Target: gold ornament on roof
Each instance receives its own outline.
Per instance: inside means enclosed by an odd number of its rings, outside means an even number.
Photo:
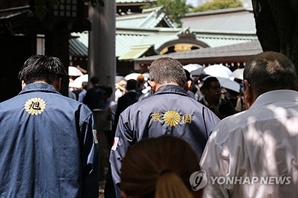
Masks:
[[[44,100],[40,98],[32,98],[28,100],[27,101],[24,106],[26,111],[27,112],[32,115],[36,115],[40,114],[45,110],[46,104]]]
[[[180,116],[178,112],[171,110],[166,112],[165,111],[164,117],[163,115],[164,121],[165,123],[170,126],[176,126],[180,121]]]

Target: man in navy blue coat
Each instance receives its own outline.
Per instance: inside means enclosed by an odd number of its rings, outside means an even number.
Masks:
[[[83,197],[98,198],[99,181],[98,176],[98,155],[96,133],[94,129],[94,121],[92,112],[88,107],[79,102],[64,96],[59,93],[61,86],[62,80],[67,74],[62,63],[58,58],[36,55],[29,58],[25,63],[19,74],[19,78],[22,83],[22,91],[15,97],[1,103],[0,104],[0,197],[63,197],[72,198]]]
[[[121,161],[125,155],[128,148],[132,146],[137,142],[145,138],[156,137],[164,135],[172,135],[183,139],[188,142],[200,158],[209,136],[215,125],[219,122],[219,118],[209,109],[194,99],[188,96],[184,88],[187,79],[184,69],[180,62],[171,58],[161,58],[154,61],[149,67],[150,79],[149,83],[155,93],[151,96],[126,108],[120,115],[115,134],[114,144],[111,149],[110,158],[111,170],[111,174],[115,189],[116,197],[120,197],[120,175]]]

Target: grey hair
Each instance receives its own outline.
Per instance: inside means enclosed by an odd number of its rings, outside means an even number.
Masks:
[[[187,80],[187,78],[182,64],[178,61],[169,57],[164,57],[166,58],[160,58],[152,62],[152,63],[149,68],[150,79],[160,84],[175,83],[182,87],[184,86]]]
[[[259,95],[268,91],[282,89],[286,89],[297,90],[298,86],[298,81],[296,72],[295,67],[291,60],[282,54],[277,52],[273,52],[263,52],[255,56],[249,61],[247,63],[245,67],[243,76],[249,83],[252,89],[255,93]]]

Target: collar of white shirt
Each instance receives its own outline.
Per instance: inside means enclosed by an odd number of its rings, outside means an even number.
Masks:
[[[298,102],[298,92],[293,90],[275,90],[273,91],[269,91],[260,95],[252,105],[250,108],[251,109],[256,109],[262,106],[267,105],[272,103],[289,101],[296,102]]]

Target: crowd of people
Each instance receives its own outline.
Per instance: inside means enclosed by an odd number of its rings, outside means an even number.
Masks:
[[[22,90],[19,95],[0,104],[0,172],[2,176],[0,180],[0,197],[98,197],[98,142],[93,110],[102,109],[105,113],[105,117],[113,123],[112,129],[106,135],[110,146],[109,169],[106,176],[105,198],[153,197],[159,198],[244,197],[298,197],[298,80],[294,64],[286,56],[276,52],[262,52],[247,62],[244,69],[243,89],[236,93],[222,87],[217,77],[203,74],[194,79],[178,60],[167,57],[158,59],[152,62],[149,68],[150,80],[141,75],[136,79],[118,82],[114,87],[99,84],[99,79],[95,76],[90,79],[91,88],[87,88],[87,82],[83,82],[80,90],[74,96],[64,97],[59,92],[63,80],[67,74],[59,58],[39,55],[30,57],[25,63],[19,74]]]

